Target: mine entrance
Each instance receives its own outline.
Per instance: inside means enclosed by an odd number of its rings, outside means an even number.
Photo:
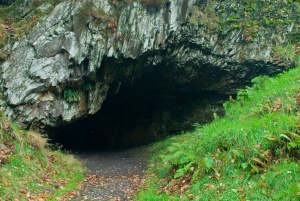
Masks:
[[[84,149],[105,149],[144,145],[159,140],[163,139],[167,136],[176,134],[193,129],[193,124],[197,122],[201,124],[207,123],[213,119],[213,112],[219,115],[223,114],[222,104],[227,97],[222,96],[214,92],[208,91],[198,91],[189,86],[186,90],[173,88],[168,85],[162,77],[157,76],[160,72],[152,72],[146,76],[132,82],[122,83],[117,94],[112,95],[108,94],[108,96],[104,102],[100,111],[95,114],[67,125],[50,130],[49,136],[53,143],[61,144],[64,148],[73,150]]]

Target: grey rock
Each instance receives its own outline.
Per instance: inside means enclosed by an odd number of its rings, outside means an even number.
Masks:
[[[284,37],[295,28],[294,24],[289,25],[286,30],[279,32],[275,30],[261,30],[252,43],[244,43],[243,29],[225,28],[221,31],[216,31],[211,27],[214,22],[205,23],[204,19],[208,11],[209,3],[198,6],[200,1],[172,0],[160,9],[152,10],[136,2],[119,9],[111,5],[109,0],[93,1],[92,5],[94,9],[102,12],[100,17],[93,14],[86,16],[83,11],[90,8],[86,8],[86,4],[67,0],[56,6],[54,10],[34,27],[31,33],[13,46],[13,52],[9,59],[1,65],[1,84],[5,102],[2,106],[7,116],[28,128],[33,122],[50,126],[57,126],[75,121],[100,110],[110,90],[117,94],[123,82],[131,82],[146,75],[155,69],[160,68],[169,89],[184,91],[191,90],[185,86],[192,86],[192,90],[200,91],[206,90],[213,91],[223,94],[234,94],[239,89],[250,83],[251,79],[259,75],[269,75],[280,72],[294,65],[290,62],[286,62],[285,57],[275,61],[271,53],[275,46],[267,42],[269,35],[276,34]],[[68,88],[76,90],[77,101],[67,102],[65,92]],[[199,9],[198,13],[199,17],[194,23],[190,23],[195,7]],[[212,7],[219,12],[221,8],[221,3],[215,2]],[[86,92],[83,87],[90,83],[93,87]]]
[[[8,148],[6,145],[2,144],[0,144],[0,151],[7,150]]]

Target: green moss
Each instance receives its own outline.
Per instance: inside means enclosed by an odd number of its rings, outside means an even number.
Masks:
[[[216,12],[214,8],[212,7],[207,8],[206,12],[202,12],[199,8],[198,6],[193,6],[191,17],[187,20],[189,20],[189,24],[195,27],[196,28],[199,26],[203,25],[208,27],[210,29],[207,31],[212,31],[216,32],[220,30],[220,23],[219,17]]]
[[[160,8],[165,5],[168,1],[169,0],[139,0],[140,3],[145,6],[149,7]]]
[[[229,23],[236,22],[238,22],[238,20],[237,16],[230,16],[228,20]]]
[[[232,27],[230,28],[235,29],[240,29],[244,26],[241,24],[234,24],[230,26]]]
[[[253,42],[255,38],[261,37],[259,33],[270,39],[269,43],[277,44],[272,39],[272,33],[276,30],[277,34],[283,35],[287,34],[287,37],[290,38],[290,43],[295,44],[300,41],[298,37],[297,38],[298,30],[294,25],[292,31],[287,33],[285,30],[289,29],[292,24],[297,24],[300,20],[300,8],[299,3],[280,1],[265,1],[253,0],[241,1],[234,3],[229,0],[223,1],[211,1],[206,4],[199,2],[194,7],[189,20],[190,25],[195,28],[199,25],[203,25],[207,27],[210,32],[220,31],[221,30],[227,33],[231,30],[245,27],[242,31],[242,36],[245,42]],[[213,10],[213,17],[206,19],[205,15]],[[199,34],[201,34],[200,30]]]
[[[119,11],[125,7],[126,7],[134,2],[138,2],[143,6],[144,6],[149,10],[154,11],[154,12],[165,6],[169,1],[170,0],[127,0],[119,1],[113,0],[112,2],[111,0],[111,5],[119,10]]]

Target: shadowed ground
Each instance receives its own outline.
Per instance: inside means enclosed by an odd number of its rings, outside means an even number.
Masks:
[[[109,200],[113,201],[120,200],[124,201],[131,200],[132,195],[137,192],[144,182],[143,173],[146,167],[146,163],[148,156],[144,147],[137,147],[124,150],[103,151],[97,152],[88,152],[75,154],[85,165],[88,169],[88,173],[86,177],[85,182],[79,191],[80,192],[72,193],[76,196],[71,199],[75,201],[88,200]]]

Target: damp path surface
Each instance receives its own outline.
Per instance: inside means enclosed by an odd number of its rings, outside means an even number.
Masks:
[[[149,156],[146,150],[146,147],[136,147],[128,149],[108,151],[90,152],[78,153],[74,155],[85,165],[88,170],[84,183],[78,192],[74,193],[71,200],[76,201],[88,200],[123,201],[127,201],[132,200],[132,196],[143,186],[144,180],[144,174]]]

